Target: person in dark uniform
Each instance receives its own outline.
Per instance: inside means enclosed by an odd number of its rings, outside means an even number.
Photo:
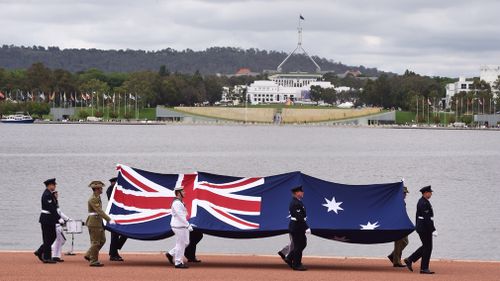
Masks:
[[[401,264],[401,259],[402,253],[404,249],[408,244],[409,243],[408,236],[406,236],[401,239],[396,241],[394,241],[394,249],[391,254],[387,256],[393,265],[393,267],[406,267],[405,265]],[[407,194],[409,193],[408,189],[405,185],[403,188],[403,199],[406,199]]]
[[[433,236],[437,236],[437,232],[434,225],[433,218],[434,215],[431,203],[429,201],[433,192],[430,185],[420,189],[422,196],[419,200],[417,205],[416,220],[416,230],[422,242],[422,246],[415,251],[412,255],[405,259],[404,261],[409,270],[413,272],[412,264],[421,258],[421,267],[420,274],[434,274],[434,272],[429,270],[429,263],[433,246]]]
[[[57,201],[53,194],[56,188],[56,179],[52,178],[45,181],[44,183],[46,188],[42,195],[41,200],[41,212],[40,216],[39,221],[41,225],[42,232],[43,244],[34,253],[43,263],[50,264],[57,263],[52,258],[51,251],[51,247],[54,242],[56,238],[56,223],[64,223],[64,221],[60,216],[57,210]]]
[[[184,256],[185,256],[188,262],[197,263],[201,262],[201,260],[197,259],[196,256],[196,247],[203,237],[203,233],[200,231],[196,229],[194,229],[194,230],[190,232],[189,240],[190,244],[186,247]]]
[[[113,232],[111,232],[111,240],[109,250],[110,261],[124,261],[122,257],[119,255],[118,250],[121,250],[127,239],[127,237],[123,235]],[[109,187],[107,188],[106,193],[108,199],[108,203],[109,201],[113,192],[113,190],[117,181],[117,177],[112,177],[114,178],[109,179],[110,183]]]
[[[286,262],[291,266],[293,270],[303,271],[307,270],[302,264],[302,253],[306,246],[307,242],[306,233],[310,233],[311,231],[306,221],[307,219],[306,211],[302,200],[304,193],[302,186],[298,186],[291,189],[293,196],[289,206],[290,219],[289,226],[289,232],[292,238],[293,248],[286,257]]]

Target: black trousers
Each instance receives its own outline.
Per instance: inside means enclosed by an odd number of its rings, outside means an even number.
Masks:
[[[185,252],[185,256],[188,260],[192,260],[196,259],[196,247],[203,237],[203,233],[201,231],[197,230],[192,230],[194,231],[190,232],[189,240],[190,244],[186,247]]]
[[[290,233],[290,234],[292,238],[293,248],[290,252],[287,257],[287,259],[291,261],[293,267],[297,267],[301,265],[302,265],[302,253],[305,248],[307,244],[307,240],[306,235],[304,231],[300,231],[296,232],[295,231]]]
[[[422,246],[417,249],[408,259],[409,261],[414,262],[418,261],[421,257],[421,270],[425,270],[429,269],[429,264],[433,246],[432,236],[432,232],[419,232],[420,239],[422,243]]]
[[[37,251],[38,253],[42,254],[43,259],[48,260],[52,259],[51,251],[51,247],[54,242],[56,238],[56,228],[55,224],[41,224],[43,243],[39,248]]]
[[[111,239],[109,251],[109,256],[114,257],[119,256],[118,251],[119,249],[120,251],[127,239],[127,237],[123,235],[113,232],[111,232]]]

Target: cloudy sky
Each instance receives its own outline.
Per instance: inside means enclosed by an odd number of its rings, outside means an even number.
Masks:
[[[165,48],[202,50],[212,46],[228,46],[282,51],[289,52],[296,46],[298,17],[303,14],[303,46],[309,53],[351,65],[363,65],[399,73],[409,69],[421,74],[447,76],[478,76],[480,65],[489,64],[500,65],[500,1],[490,0],[467,1],[463,0],[361,0],[351,1],[319,0],[283,1],[179,0],[106,1],[102,0],[77,1],[65,0],[0,0],[0,44],[55,46],[67,48],[132,49],[156,50]]]

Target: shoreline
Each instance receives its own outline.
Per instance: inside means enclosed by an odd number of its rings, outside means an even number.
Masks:
[[[374,281],[397,280],[428,280],[429,276],[419,274],[419,262],[412,265],[415,271],[411,272],[404,268],[394,268],[387,259],[379,258],[329,257],[320,257],[304,256],[303,261],[308,270],[304,272],[292,271],[278,256],[258,255],[239,255],[201,254],[197,255],[203,262],[195,264],[189,263],[190,268],[186,270],[176,269],[168,263],[163,252],[146,252],[136,253],[122,252],[124,262],[109,262],[106,251],[101,251],[100,260],[105,266],[101,268],[91,268],[83,258],[82,252],[76,252],[75,256],[63,256],[65,263],[51,264],[43,264],[30,251],[0,251],[0,279],[8,281],[13,280],[83,280],[164,280],[168,277],[190,280],[229,280],[233,281],[254,280],[333,280],[370,280]],[[430,268],[437,273],[431,277],[434,281],[451,280],[457,281],[466,280],[497,280],[500,275],[500,261],[479,261],[437,260],[432,259]]]
[[[481,128],[479,127],[461,127],[419,126],[397,125],[354,125],[339,123],[324,123],[320,122],[304,123],[285,123],[281,124],[267,123],[262,123],[227,121],[208,121],[204,122],[200,121],[196,122],[171,122],[155,121],[139,122],[135,121],[115,122],[104,121],[96,122],[77,122],[69,121],[65,122],[59,121],[36,121],[32,124],[39,125],[103,125],[107,126],[111,125],[124,126],[130,125],[137,126],[213,126],[264,126],[287,127],[321,127],[344,128],[358,128],[381,129],[396,129],[409,130],[413,129],[418,130],[434,130],[457,131],[500,131],[500,127]]]

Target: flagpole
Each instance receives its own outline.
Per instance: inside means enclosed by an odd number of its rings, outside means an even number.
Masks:
[[[418,126],[418,117],[419,113],[418,115],[419,111],[418,104],[419,104],[418,99],[418,94],[416,97],[416,102],[417,100],[416,105],[416,113],[417,111],[416,116],[416,123]]]

